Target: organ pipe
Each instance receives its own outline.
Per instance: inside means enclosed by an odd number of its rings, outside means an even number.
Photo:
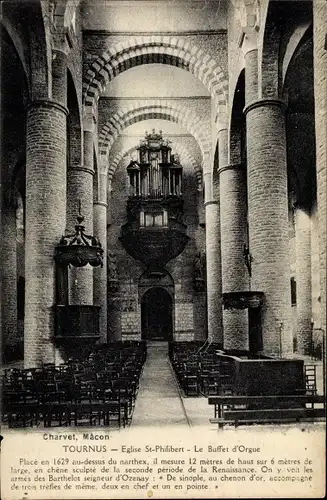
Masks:
[[[137,197],[156,199],[166,198],[170,196],[181,196],[182,188],[181,189],[182,179],[182,168],[177,159],[176,155],[171,154],[171,148],[168,141],[164,140],[161,132],[157,133],[153,130],[151,134],[146,134],[145,139],[141,143],[138,149],[138,161],[131,161],[127,169],[130,179],[130,198]]]

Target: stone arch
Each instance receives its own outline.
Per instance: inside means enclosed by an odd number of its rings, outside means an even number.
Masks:
[[[28,27],[30,46],[31,90],[31,97],[33,101],[41,98],[51,98],[52,94],[52,43],[51,24],[49,6],[44,2],[33,2],[28,6],[26,23]]]
[[[193,167],[197,181],[198,190],[201,191],[202,189],[202,172],[201,167],[195,159],[189,152],[186,147],[179,143],[174,141],[174,150],[180,157],[182,166],[187,164]],[[116,170],[123,159],[128,156],[132,154],[136,149],[136,147],[132,147],[126,151],[122,151],[115,155],[111,159],[109,156],[108,167],[108,178],[110,184],[116,171]]]
[[[282,27],[278,16],[279,6],[274,4],[278,2],[269,2],[263,38],[261,62],[261,89],[259,89],[259,96],[261,91],[262,98],[279,98],[279,52],[282,33]]]
[[[133,37],[132,38],[109,49],[94,60],[85,75],[83,87],[83,98],[86,106],[94,106],[106,86],[110,81],[121,73],[135,66],[156,63],[172,65],[190,72],[201,81],[211,94],[218,112],[226,110],[228,98],[228,80],[224,72],[215,60],[201,49],[182,39],[178,39],[172,36]]]
[[[3,15],[0,23],[1,29],[1,38],[6,35],[10,40],[17,54],[19,60],[21,64],[25,75],[25,79],[26,87],[29,88],[29,66],[26,52],[26,48],[24,42],[24,35],[17,28],[14,22],[5,15]],[[3,45],[2,46],[3,55],[5,53]]]
[[[288,68],[291,63],[293,58],[299,49],[312,26],[312,22],[304,22],[297,26],[294,30],[292,34],[289,39],[289,40],[284,56],[283,60],[282,79],[282,84],[284,85],[285,80]]]
[[[262,34],[262,44],[261,61],[259,72],[261,79],[259,90],[259,94],[264,98],[282,98],[282,93],[283,81],[289,64],[297,46],[300,42],[312,22],[312,2],[275,2],[270,0],[267,6],[267,10],[264,30]]]
[[[99,152],[102,158],[107,158],[111,147],[114,141],[122,131],[125,128],[134,123],[149,119],[163,119],[182,124],[197,140],[203,156],[210,153],[211,146],[210,127],[208,126],[206,132],[203,132],[203,125],[199,116],[189,110],[176,105],[172,106],[171,104],[163,102],[158,103],[154,102],[145,106],[135,107],[124,111],[120,111],[113,115],[102,128],[99,134]]]
[[[312,24],[310,24],[297,44],[293,44],[293,52],[287,68],[281,91],[282,96],[288,105],[286,116],[287,158],[289,199],[290,203],[311,210],[316,203],[317,189],[316,154],[316,134],[314,116],[314,82],[313,53],[313,39]]]
[[[52,40],[52,49],[56,48],[64,52],[68,55],[67,60],[67,67],[74,83],[76,93],[78,97],[79,114],[82,116],[82,93],[78,90],[79,84],[79,73],[74,62],[74,57],[69,57],[69,52],[73,51],[79,45],[78,38],[80,34],[78,31],[77,18],[78,8],[82,0],[51,0],[50,7],[50,18],[51,32],[54,34]]]
[[[140,303],[144,293],[151,288],[158,286],[165,288],[172,298],[174,298],[174,281],[170,273],[164,268],[159,268],[157,269],[147,269],[143,272],[139,278],[138,286],[139,292],[139,301]]]

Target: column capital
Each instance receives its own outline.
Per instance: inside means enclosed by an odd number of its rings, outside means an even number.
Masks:
[[[54,108],[61,111],[66,115],[70,114],[68,108],[57,102],[53,100],[49,99],[36,99],[38,100],[33,100],[28,102],[26,105],[26,111],[28,111],[32,108],[37,107]]]
[[[217,170],[219,175],[223,172],[227,170],[242,170],[244,169],[244,165],[243,163],[239,163],[237,164],[232,164],[224,165],[218,168],[218,170]]]
[[[262,107],[276,106],[281,108],[283,112],[285,112],[287,108],[287,104],[282,100],[277,98],[261,98],[246,105],[243,110],[244,115],[247,115],[248,112],[253,110],[254,109]]]

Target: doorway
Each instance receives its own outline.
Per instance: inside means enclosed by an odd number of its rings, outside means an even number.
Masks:
[[[143,296],[141,302],[141,314],[142,338],[146,340],[154,340],[167,341],[172,339],[173,333],[172,308],[172,299],[170,294],[164,288],[158,287],[153,287],[146,291]]]

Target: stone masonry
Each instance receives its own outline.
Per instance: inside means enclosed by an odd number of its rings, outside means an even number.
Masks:
[[[247,349],[249,343],[247,310],[222,310],[222,292],[263,291],[262,326],[263,353],[278,357],[293,356],[293,339],[297,339],[298,354],[308,353],[316,346],[320,350],[326,331],[326,238],[327,6],[325,0],[302,2],[264,0],[228,1],[218,8],[215,2],[203,2],[201,9],[186,0],[181,0],[166,16],[166,5],[160,4],[152,25],[145,21],[155,13],[149,2],[141,0],[141,8],[119,2],[103,2],[96,7],[91,0],[80,2],[58,2],[4,3],[1,15],[4,73],[2,89],[6,126],[1,127],[1,187],[2,257],[1,336],[5,348],[18,348],[18,330],[24,334],[24,363],[27,368],[61,359],[54,345],[54,309],[56,298],[55,247],[65,232],[73,233],[79,208],[84,216],[86,233],[98,236],[105,251],[103,268],[69,268],[69,304],[100,306],[100,342],[142,338],[141,296],[146,286],[142,282],[146,268],[127,254],[119,240],[121,226],[125,223],[129,184],[125,169],[146,129],[163,126],[183,165],[184,217],[190,239],[183,252],[164,267],[168,280],[165,286],[173,299],[173,339],[215,341],[230,349]],[[198,290],[195,285],[195,257],[200,254],[206,259],[205,288]],[[117,260],[118,289],[108,287],[107,251],[114,253]],[[296,190],[308,193],[303,204],[295,205],[294,218],[288,216],[294,200],[301,201]],[[15,202],[19,198],[22,214],[18,238]],[[20,296],[25,278],[24,309],[17,294],[17,283],[20,279]],[[248,245],[251,277],[244,262],[244,245]],[[291,304],[291,277],[296,285],[296,299]],[[18,320],[17,310],[25,312]]]

